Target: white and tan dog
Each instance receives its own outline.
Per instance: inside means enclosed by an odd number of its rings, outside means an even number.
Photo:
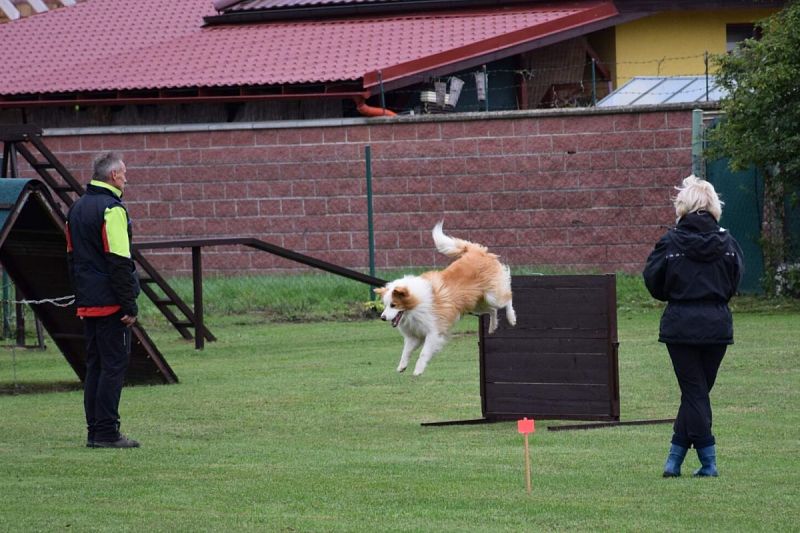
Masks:
[[[513,326],[516,322],[516,315],[512,305],[511,276],[509,267],[500,263],[497,255],[488,252],[485,246],[447,236],[442,231],[443,222],[439,222],[434,228],[432,233],[434,242],[438,251],[456,260],[443,271],[430,271],[417,276],[408,275],[374,290],[380,295],[385,308],[381,315],[382,320],[391,322],[393,327],[398,327],[404,338],[404,345],[397,371],[402,372],[408,366],[410,355],[419,345],[423,345],[413,373],[416,377],[422,374],[433,356],[446,344],[451,329],[464,313],[488,313],[490,317],[489,333],[495,332],[498,324],[497,309],[505,308],[507,321]]]

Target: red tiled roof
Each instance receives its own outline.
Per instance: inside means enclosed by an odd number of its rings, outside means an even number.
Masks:
[[[398,3],[403,0],[213,0],[214,7],[219,10],[230,10],[234,11],[260,9],[268,9],[294,7],[303,7],[327,5],[342,4],[388,3]]]
[[[471,57],[487,54],[617,14],[612,2],[590,2],[474,12],[457,12],[312,21],[289,21],[257,24],[202,27],[203,17],[216,13],[210,0],[89,0],[70,9],[57,10],[0,27],[0,42],[4,43],[4,70],[0,78],[0,96],[8,95],[154,89],[321,83],[364,79],[365,87],[374,83],[374,72],[385,71],[384,79],[396,79]]]

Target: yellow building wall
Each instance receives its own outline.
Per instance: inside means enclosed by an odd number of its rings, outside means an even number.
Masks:
[[[673,12],[663,13],[617,26],[615,38],[615,87],[619,87],[634,76],[660,76],[701,75],[705,74],[704,53],[719,54],[726,52],[726,24],[752,23],[767,17],[778,10],[772,9],[739,9],[739,10]],[[709,71],[713,73],[713,64],[709,63]]]

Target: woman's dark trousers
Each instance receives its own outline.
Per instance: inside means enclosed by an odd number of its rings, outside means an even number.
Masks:
[[[122,388],[129,361],[131,341],[131,330],[121,322],[121,313],[116,313],[108,317],[84,318],[87,353],[86,375],[84,385],[84,403],[89,440],[103,442],[116,441],[119,437],[119,414],[118,410]]]
[[[681,391],[681,402],[675,422],[672,443],[687,448],[694,447],[699,449],[716,444],[712,432],[712,412],[709,395],[715,382],[718,370],[727,349],[726,344],[704,345],[666,344]]]

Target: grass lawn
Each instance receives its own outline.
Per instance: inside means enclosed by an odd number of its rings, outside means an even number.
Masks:
[[[476,318],[465,317],[450,343],[420,378],[394,372],[402,343],[401,336],[379,320],[268,323],[263,312],[209,316],[207,323],[219,340],[200,353],[160,321],[148,320],[148,331],[181,380],[179,385],[125,388],[122,401],[123,431],[144,444],[137,450],[96,450],[84,448],[82,397],[74,373],[50,342],[46,352],[0,349],[0,531],[599,531],[797,531],[800,512],[800,316],[795,309],[765,310],[735,313],[737,343],[727,352],[713,396],[720,476],[716,479],[660,478],[671,434],[670,425],[634,426],[583,431],[549,432],[540,420],[532,442],[533,494],[525,494],[523,442],[514,422],[470,426],[420,427],[421,422],[480,417]],[[633,305],[621,296],[619,322],[622,419],[673,417],[680,397],[665,348],[656,341],[659,308]],[[61,387],[67,391],[12,394],[15,380],[28,390]],[[698,467],[693,451],[684,471]]]

